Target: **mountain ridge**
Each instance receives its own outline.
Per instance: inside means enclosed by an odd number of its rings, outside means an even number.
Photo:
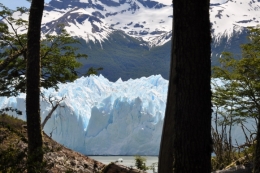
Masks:
[[[83,46],[79,46],[80,48],[79,52],[83,52],[89,55],[88,61],[81,60],[84,66],[78,69],[79,76],[84,75],[89,67],[102,67],[105,69],[101,73],[111,81],[115,81],[120,77],[124,80],[157,74],[161,74],[167,80],[169,76],[169,71],[172,31],[173,5],[165,5],[159,2],[150,0],[147,1],[141,0],[51,0],[45,7],[42,23],[42,34],[59,34],[58,25],[64,24],[67,31],[70,35],[80,40]],[[210,17],[212,28],[212,58],[212,65],[219,65],[218,59],[223,51],[230,51],[239,57],[241,53],[240,48],[240,44],[246,43],[247,26],[256,26],[260,20],[260,1],[232,0],[211,0],[210,11]],[[28,15],[24,14],[14,13],[14,17],[28,18]],[[18,30],[23,33],[27,30]],[[159,50],[160,54],[153,50]],[[151,65],[156,62],[157,66]]]

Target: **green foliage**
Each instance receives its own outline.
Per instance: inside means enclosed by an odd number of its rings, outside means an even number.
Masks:
[[[96,69],[92,67],[90,67],[88,71],[85,75],[85,76],[96,75],[99,73],[97,72],[103,70],[103,68],[98,68]]]
[[[20,173],[24,172],[26,168],[25,167],[26,163],[24,159],[26,156],[26,152],[24,151],[20,151],[20,149],[17,149],[11,146],[9,146],[8,149],[1,151],[0,149],[0,173]]]
[[[17,129],[21,128],[24,123],[24,122],[15,118],[9,116],[5,114],[0,114],[0,139],[1,137],[0,144],[0,173],[20,173],[24,172],[26,163],[25,159],[26,157],[26,150],[21,149],[16,147],[16,144],[18,144],[20,140],[24,139],[24,138],[23,134],[19,131]]]
[[[225,169],[228,169],[232,167],[235,167],[237,162],[244,165],[248,163],[252,163],[252,155],[253,151],[249,152],[245,151],[246,152],[241,152],[233,151],[232,154],[231,160],[228,159],[226,160],[227,157],[223,157],[225,158],[220,162],[216,156],[213,156],[211,159],[212,172],[213,171]]]
[[[146,167],[146,158],[145,158],[141,156],[135,156],[135,165],[138,169],[143,170],[148,170],[148,167]]]
[[[0,69],[0,95],[5,96],[16,95],[20,92],[25,92],[25,82],[26,68],[27,34],[23,31],[27,31],[28,22],[22,19],[16,19],[11,16],[15,12],[0,4],[0,18],[4,21],[0,23],[0,65],[4,63],[9,57],[10,61],[4,69]],[[70,81],[74,81],[78,76],[76,69],[82,65],[79,61],[79,59],[86,59],[88,55],[77,53],[78,49],[75,45],[80,45],[79,41],[71,37],[65,30],[63,25],[61,25],[57,30],[58,35],[45,35],[41,41],[41,54],[40,52],[41,60],[41,86],[45,88],[53,87],[58,90],[58,83],[64,83]],[[16,13],[22,14],[27,12],[27,9],[18,7]],[[97,74],[100,69],[91,68],[87,74]]]
[[[213,68],[213,77],[221,80],[222,85],[215,84],[216,87],[213,93],[213,104],[217,107],[223,108],[225,112],[232,113],[233,116],[258,118],[260,111],[260,76],[260,29],[255,29],[251,28],[249,33],[249,37],[250,43],[241,46],[242,52],[242,59],[237,60],[229,53],[225,52],[220,60],[221,66]]]
[[[73,39],[62,27],[58,35],[46,35],[44,40],[42,40],[41,49],[42,71],[42,77],[44,78],[44,82],[41,83],[44,88],[55,87],[57,90],[57,85],[59,82],[63,83],[67,81],[74,81],[77,77],[77,73],[75,69],[81,66],[81,63],[78,62],[77,59],[82,58],[87,58],[87,54],[82,54],[76,53],[78,48],[70,46],[79,42]]]
[[[15,109],[11,107],[6,107],[2,109],[0,109],[0,114],[4,114],[2,113],[10,111],[12,112],[16,112],[17,115],[22,115],[22,111],[21,111],[17,109]]]
[[[216,125],[214,128],[212,135],[214,143],[214,151],[216,155],[212,160],[213,169],[220,169],[231,163],[231,161],[243,156],[252,162],[252,157],[248,155],[248,152],[252,153],[255,138],[255,133],[246,128],[243,124],[247,118],[255,118],[256,126],[260,119],[260,52],[260,28],[249,28],[249,36],[248,34],[249,43],[241,45],[242,58],[238,59],[228,52],[224,52],[220,60],[221,65],[217,67],[213,67],[213,93],[212,102],[214,107],[214,111],[216,116],[214,120]],[[232,144],[231,135],[232,126],[236,124],[240,124],[246,139],[245,143],[235,149]],[[244,154],[241,155],[240,150],[242,146]],[[251,134],[249,135],[244,131],[246,130]],[[255,147],[256,152],[259,148]],[[260,136],[257,136],[258,139]],[[221,131],[217,130],[221,129]]]
[[[25,123],[25,122],[19,119],[9,116],[6,114],[4,114],[0,113],[0,127],[4,127],[8,128],[11,132],[15,133],[17,136],[24,137],[17,129],[21,128]]]
[[[24,129],[25,122],[16,118],[9,116],[5,114],[0,114],[0,173],[21,173],[25,172],[27,168],[27,164],[26,160],[28,159],[27,148],[27,147],[23,146],[28,143]],[[41,165],[39,170],[39,167],[34,165],[33,166],[34,168],[38,168],[33,172],[38,173],[46,172],[45,169],[50,168],[51,165],[49,165],[44,161]],[[43,151],[46,153],[49,151]]]

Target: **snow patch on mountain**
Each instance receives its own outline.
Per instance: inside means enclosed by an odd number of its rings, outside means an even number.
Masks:
[[[159,46],[171,40],[172,23],[173,15],[173,5],[169,2],[167,5],[163,4],[161,0],[150,1],[140,0],[99,0],[51,0],[47,5],[46,3],[42,21],[42,34],[59,34],[58,25],[63,24],[65,25],[65,29],[73,36],[85,39],[87,42],[92,41],[95,43],[101,43],[108,38],[111,33],[116,30],[122,30],[127,34],[140,40],[141,39],[147,42],[151,46]],[[258,25],[260,20],[260,15],[259,11],[260,7],[260,1],[252,0],[211,0],[210,7],[210,19],[212,27],[212,35],[215,42],[219,42],[224,37],[231,38],[234,34],[241,33],[245,27]],[[26,20],[28,19],[28,15],[21,15],[15,12],[14,17],[21,17]],[[25,28],[20,28],[20,32],[26,32]]]
[[[215,3],[217,4],[212,4],[210,8],[210,17],[212,25],[213,34],[213,38],[217,41],[219,41],[222,37],[226,37],[230,38],[234,33],[239,33],[243,31],[243,28],[251,26],[253,27],[259,25],[260,17],[260,3],[259,1],[251,0],[250,1],[246,0],[212,0],[211,3]]]
[[[218,5],[226,3],[228,0],[210,0],[210,4],[212,5],[217,4]]]
[[[51,30],[49,25],[53,25],[55,29],[59,23],[66,23],[65,29],[73,36],[81,37],[88,41],[100,42],[104,39],[106,39],[109,34],[115,30],[122,30],[129,35],[148,42],[151,43],[151,46],[155,43],[160,46],[171,39],[163,36],[171,30],[172,16],[172,8],[170,5],[166,5],[153,1],[132,0],[108,1],[88,1],[82,0],[72,6],[71,4],[76,2],[66,0],[60,1],[64,5],[57,4],[57,0],[53,0],[48,4],[46,4],[43,23],[43,32],[48,33],[55,33],[55,30]],[[59,11],[63,15],[58,15],[50,21],[49,20],[52,11]],[[75,20],[67,20],[70,15]],[[154,41],[156,37],[158,37],[158,41]],[[165,41],[161,41],[162,37]],[[75,15],[76,12],[79,15]],[[77,19],[81,18],[80,21]],[[66,11],[64,15],[64,10]]]
[[[99,25],[89,25],[89,27],[83,27],[87,21],[81,24],[73,23],[66,28],[72,33],[70,34],[87,39],[93,40],[97,40],[100,42],[108,36],[114,30],[122,30],[127,34],[131,36],[148,42],[152,46],[158,46],[170,41],[171,37],[173,12],[173,6],[169,4],[165,5],[157,1],[130,0],[108,1],[88,1],[82,0],[81,3],[87,3],[84,5],[77,5],[73,8],[81,8],[85,10],[78,12],[84,14],[93,15],[99,19],[100,19]],[[217,43],[223,37],[231,38],[235,33],[241,33],[245,27],[251,26],[255,26],[259,24],[260,16],[259,10],[260,2],[253,0],[211,0],[210,7],[210,18],[212,26],[212,34],[213,38]],[[63,4],[67,4],[61,7],[57,5],[53,7],[55,9],[70,11],[72,6],[67,5],[69,4],[73,4],[73,0],[62,0]],[[104,34],[100,34],[101,31],[93,33],[92,30],[85,28],[93,28],[98,28],[104,27]],[[52,0],[48,6],[55,5],[55,0]],[[73,25],[77,25],[78,28],[69,29]],[[92,35],[90,38],[83,35]]]

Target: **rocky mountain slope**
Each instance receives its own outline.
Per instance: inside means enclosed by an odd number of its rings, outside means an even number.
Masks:
[[[51,139],[52,138],[43,133],[44,147],[44,160],[45,164],[44,168],[44,172],[53,173],[102,173],[112,173],[116,172],[125,173],[132,173],[143,172],[136,169],[126,167],[122,165],[114,163],[107,165],[92,159],[79,153],[67,148]],[[25,122],[15,118],[10,117],[4,114],[0,114],[0,172],[11,171],[11,172],[22,173],[26,172],[25,168],[26,164],[27,138],[26,125]]]

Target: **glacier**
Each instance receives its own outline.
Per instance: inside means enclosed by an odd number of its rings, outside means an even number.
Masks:
[[[54,100],[59,100],[65,97],[46,124],[44,128],[44,132],[58,142],[67,147],[86,155],[159,155],[159,150],[165,110],[168,86],[168,80],[166,80],[160,75],[156,75],[123,81],[119,79],[115,82],[111,82],[101,75],[97,76],[82,77],[71,83],[59,84],[59,90],[51,89],[42,89],[43,95],[47,98],[51,97]],[[12,107],[22,111],[22,115],[18,115],[13,112],[6,112],[9,114],[20,119],[26,120],[25,105],[25,94],[21,94],[16,97],[0,97],[0,108]],[[41,97],[41,117],[43,121],[52,108],[52,104]],[[240,126],[234,126],[232,132],[233,140],[237,140],[238,143],[245,141],[243,133]],[[247,128],[252,130],[253,120],[248,119]]]
[[[158,155],[166,101],[168,86],[168,81],[162,78],[161,75],[157,75],[133,80],[123,81],[119,79],[115,82],[110,82],[101,75],[99,76],[82,77],[71,83],[59,84],[59,90],[49,89],[42,89],[43,96],[58,99],[66,97],[61,103],[46,124],[44,128],[44,132],[58,142],[72,149],[87,155]],[[21,94],[16,97],[0,97],[0,109],[6,107],[10,106],[22,111],[22,116],[12,112],[7,113],[26,121],[25,104],[25,94]],[[41,116],[42,122],[52,108],[51,104],[45,100],[41,98]]]

